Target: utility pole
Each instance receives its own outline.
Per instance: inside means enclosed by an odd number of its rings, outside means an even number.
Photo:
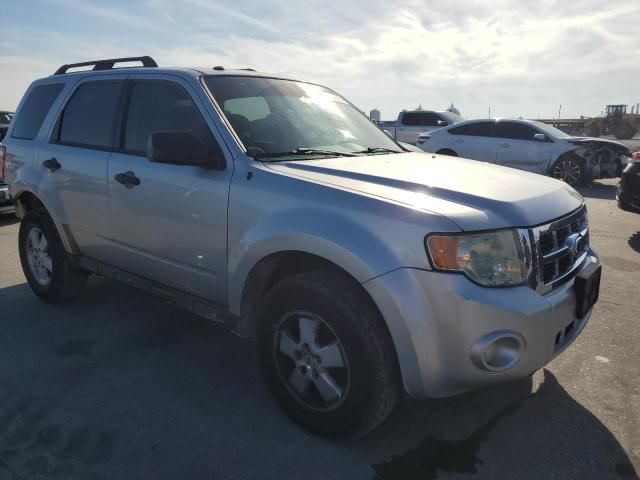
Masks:
[[[558,115],[558,119],[562,118],[561,117],[562,105],[559,106]]]
[[[491,118],[491,106],[489,106],[488,111],[488,118]]]

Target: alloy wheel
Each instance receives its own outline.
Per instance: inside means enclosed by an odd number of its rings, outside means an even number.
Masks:
[[[342,343],[330,325],[318,316],[308,312],[292,312],[284,315],[277,324],[273,348],[278,373],[282,381],[294,397],[307,408],[319,411],[328,411],[337,408],[347,396],[350,384],[350,368]]]
[[[571,160],[562,160],[555,165],[553,172],[553,177],[560,180],[564,181],[572,186],[577,184],[581,176],[581,170],[580,166],[575,161]]]
[[[30,271],[37,283],[43,286],[47,286],[51,283],[52,269],[52,260],[49,254],[49,246],[45,235],[39,228],[33,227],[29,232],[27,238],[27,258]]]

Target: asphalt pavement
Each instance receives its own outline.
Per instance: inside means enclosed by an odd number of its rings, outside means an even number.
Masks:
[[[313,436],[293,424],[272,401],[257,374],[253,342],[239,339],[217,325],[149,296],[101,278],[92,278],[85,294],[74,303],[52,306],[38,301],[26,284],[16,253],[18,223],[12,218],[0,218],[0,479],[122,480],[131,479],[393,479],[410,480],[463,478],[572,479],[637,479],[640,466],[640,215],[619,211],[614,202],[615,180],[602,180],[582,190],[588,202],[592,240],[605,266],[600,300],[585,331],[568,350],[532,378],[443,400],[405,401],[378,429],[359,441],[332,441]]]

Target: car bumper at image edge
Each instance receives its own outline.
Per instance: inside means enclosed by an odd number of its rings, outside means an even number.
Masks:
[[[11,199],[9,193],[8,186],[0,186],[0,214],[11,213],[15,211],[15,206]]]
[[[364,286],[377,304],[385,318],[395,345],[405,388],[410,396],[417,398],[448,396],[488,385],[524,377],[541,368],[572,343],[586,325],[591,315],[591,310],[581,318],[576,318],[576,299],[573,279],[550,293],[542,295],[527,286],[508,288],[487,288],[476,285],[462,275],[406,268],[402,268],[365,282]],[[485,347],[498,338],[508,338],[509,342],[522,344],[516,361],[503,371],[488,370],[478,364],[483,362]],[[580,270],[592,263],[599,263],[596,253],[591,250]]]

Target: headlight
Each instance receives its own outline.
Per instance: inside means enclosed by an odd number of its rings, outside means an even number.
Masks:
[[[526,233],[513,229],[487,233],[450,235],[436,234],[427,236],[425,243],[433,266],[436,270],[463,273],[470,279],[479,285],[492,287],[520,285],[526,283],[531,272],[531,251],[527,246]]]

